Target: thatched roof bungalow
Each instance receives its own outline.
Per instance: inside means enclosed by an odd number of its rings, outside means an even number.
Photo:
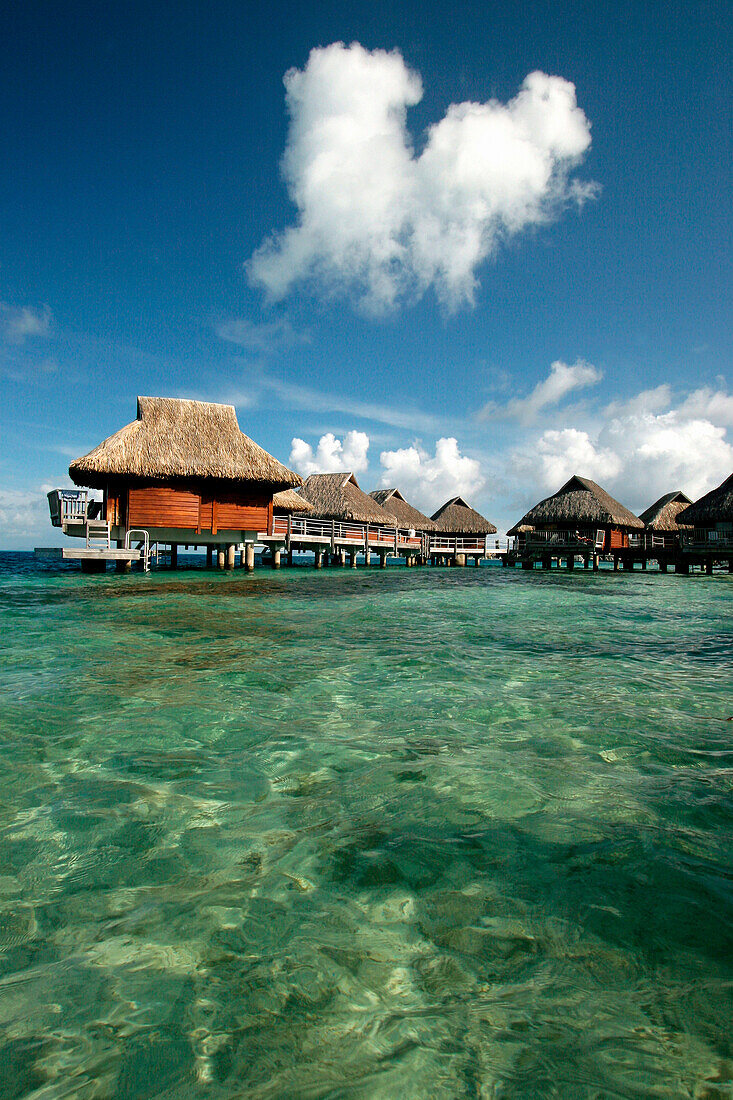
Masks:
[[[436,526],[434,521],[409,504],[397,488],[373,490],[369,495],[382,507],[392,515],[395,524],[400,528],[420,532],[434,531]]]
[[[276,493],[273,498],[273,506],[275,514],[306,514],[313,512],[313,506],[300,493],[293,489],[288,489]]]
[[[395,527],[394,518],[374,500],[360,489],[353,473],[349,472],[315,474],[308,476],[303,484],[301,492],[311,505],[315,516],[333,520]]]
[[[240,431],[233,406],[198,401],[140,396],[138,400],[137,419],[113,434],[84,456],[71,463],[68,474],[77,485],[104,489],[104,514],[119,538],[127,528],[149,529],[151,537],[171,541],[178,533],[188,541],[191,532],[205,536],[198,541],[227,541],[224,532],[239,542],[246,533],[266,530],[271,519],[275,492],[299,485],[302,479]]]
[[[721,485],[709,492],[680,512],[678,518],[679,522],[692,527],[713,529],[729,534],[733,529],[733,472]]]
[[[498,532],[496,526],[468,505],[462,497],[458,496],[447,501],[433,514],[434,530],[438,533],[455,537],[484,536]]]
[[[687,529],[688,525],[678,523],[679,514],[692,502],[682,491],[675,491],[664,495],[643,512],[639,516],[647,529],[654,532],[676,534],[681,530]]]
[[[541,501],[526,513],[518,523],[507,533],[511,535],[521,534],[521,528],[532,528],[535,533],[544,531],[551,535],[578,535],[583,539],[592,540],[598,549],[609,550],[621,549],[628,546],[628,532],[644,529],[644,522],[594,482],[589,479],[574,475],[553,495]],[[598,534],[602,529],[604,533],[602,548]]]

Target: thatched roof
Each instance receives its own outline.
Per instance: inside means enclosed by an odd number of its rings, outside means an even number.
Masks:
[[[274,510],[281,512],[294,513],[309,513],[313,511],[312,505],[299,493],[293,489],[288,489],[276,493],[273,498],[273,504]]]
[[[676,532],[688,525],[678,524],[678,516],[691,502],[687,496],[679,490],[664,495],[638,516],[649,530],[664,532]]]
[[[467,534],[483,535],[496,533],[497,529],[494,525],[469,506],[459,495],[453,498],[442,505],[432,517],[437,532],[456,535]]]
[[[521,524],[540,528],[546,525],[593,525],[622,527],[640,529],[645,526],[642,521],[595,483],[589,479],[574,475],[553,495],[541,501],[530,510],[509,533],[516,533]]]
[[[399,490],[395,488],[374,490],[369,494],[376,502],[393,516],[397,526],[408,529],[414,529],[418,531],[435,531],[435,525],[432,520],[405,501]]]
[[[701,526],[733,522],[733,472],[721,485],[706,494],[679,514],[679,521],[691,526]]]
[[[369,496],[360,489],[353,473],[346,472],[318,474],[310,475],[303,484],[302,491],[304,497],[312,504],[314,515],[330,519],[395,526],[393,516],[383,509]]]
[[[239,430],[234,406],[188,400],[140,396],[138,400],[137,419],[106,439],[88,454],[72,462],[69,468],[70,477],[76,484],[101,488],[112,478],[146,479],[156,481],[193,478],[255,483],[275,490],[300,485],[301,478],[274,458]]]

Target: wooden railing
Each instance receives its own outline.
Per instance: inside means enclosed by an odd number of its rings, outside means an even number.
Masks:
[[[728,552],[733,550],[733,532],[723,532],[711,529],[695,529],[681,533],[681,544],[683,549],[694,550],[704,550],[712,553],[718,550]]]
[[[374,544],[386,547],[419,549],[422,545],[422,539],[419,533],[399,528],[299,516],[276,516],[273,519],[269,533],[273,537],[280,537],[289,541],[307,540],[327,544],[352,545],[355,549]]]
[[[451,552],[456,553],[475,552],[486,553],[487,541],[486,536],[457,537],[448,536],[439,536],[429,535],[429,553],[444,553]]]

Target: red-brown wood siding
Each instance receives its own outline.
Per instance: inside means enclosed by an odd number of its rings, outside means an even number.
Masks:
[[[611,529],[609,533],[609,537],[606,548],[611,550],[618,549],[628,548],[628,533],[617,529]]]
[[[141,488],[129,488],[128,521],[130,528],[141,527],[155,527],[189,529],[196,530],[199,520],[199,494],[188,490],[164,486]]]
[[[128,503],[128,526],[175,528],[215,534],[220,530],[236,530],[267,531],[272,517],[272,497],[264,494],[245,494],[232,491],[199,492],[192,488],[164,486],[130,488]]]

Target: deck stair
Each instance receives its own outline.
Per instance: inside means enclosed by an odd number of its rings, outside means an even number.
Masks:
[[[86,519],[86,549],[110,550],[110,525],[108,521],[95,519]]]

